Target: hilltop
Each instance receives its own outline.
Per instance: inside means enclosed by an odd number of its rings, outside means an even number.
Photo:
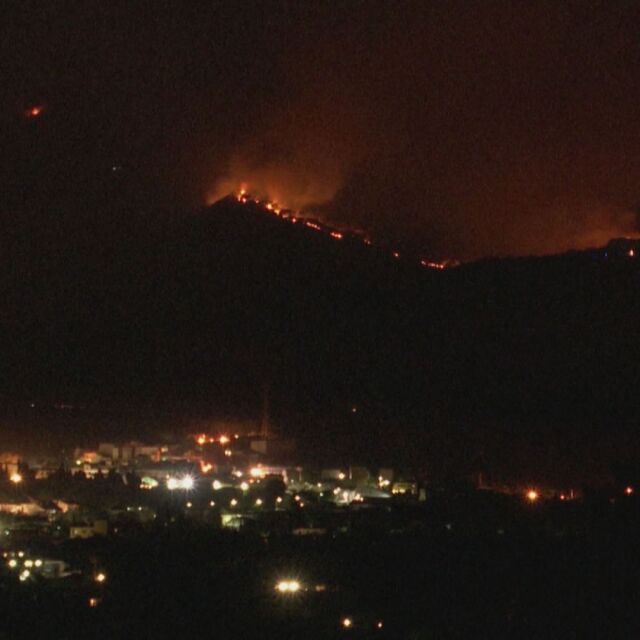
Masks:
[[[361,232],[331,229],[314,220],[292,222],[286,211],[277,215],[262,205],[229,197],[203,210],[150,222],[122,221],[106,234],[99,228],[74,226],[29,236],[30,251],[25,254],[22,236],[4,237],[4,250],[12,267],[1,276],[1,380],[5,405],[64,401],[104,407],[120,405],[199,414],[215,411],[257,413],[261,387],[269,383],[275,419],[285,430],[348,441],[370,434],[379,437],[401,425],[408,440],[424,432],[512,427],[533,431],[568,425],[608,433],[611,429],[634,427],[640,417],[640,400],[635,388],[640,370],[640,335],[637,330],[640,259],[628,254],[633,243],[618,242],[605,249],[539,258],[492,259],[450,268],[434,268],[422,263],[424,256],[394,255],[395,248],[378,244]]]

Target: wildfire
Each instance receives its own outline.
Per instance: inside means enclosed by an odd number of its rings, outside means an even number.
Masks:
[[[312,219],[305,219],[299,211],[283,210],[277,202],[266,199],[262,200],[253,197],[248,193],[247,186],[243,184],[235,195],[236,200],[243,204],[252,204],[261,207],[264,211],[292,224],[296,224],[300,221],[308,228],[321,233],[325,233],[329,237],[335,240],[343,240],[347,235],[351,239],[360,241],[367,246],[374,246],[373,240],[361,231],[355,230],[340,230],[325,223],[321,224]],[[437,262],[420,258],[419,263],[422,267],[430,269],[441,270],[458,265],[456,261]],[[399,251],[393,250],[390,255],[397,260],[402,259]]]
[[[446,265],[443,263],[428,261],[424,259],[420,261],[420,263],[423,267],[433,269],[442,270],[446,268]]]

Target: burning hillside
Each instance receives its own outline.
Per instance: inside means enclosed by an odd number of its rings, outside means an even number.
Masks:
[[[375,246],[382,250],[388,251],[390,256],[396,260],[403,260],[426,269],[442,270],[460,265],[457,260],[438,261],[410,253],[401,252],[396,248],[387,246],[374,240],[369,234],[360,229],[356,229],[341,225],[329,224],[314,217],[307,212],[296,211],[283,207],[280,203],[266,199],[261,199],[249,193],[246,187],[242,186],[233,196],[239,203],[256,206],[266,213],[277,217],[288,224],[301,225],[316,232],[323,234],[336,241],[342,241],[347,239],[358,242],[370,247]]]

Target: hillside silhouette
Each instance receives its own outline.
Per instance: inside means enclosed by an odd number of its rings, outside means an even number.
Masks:
[[[378,438],[394,426],[405,429],[405,438],[432,429],[516,427],[525,430],[570,426],[608,434],[617,429],[634,429],[640,417],[640,397],[635,386],[640,374],[640,335],[638,331],[640,258],[628,256],[631,244],[621,241],[603,249],[541,258],[490,259],[443,270],[423,268],[418,257],[393,258],[393,248],[365,243],[359,235],[336,238],[270,214],[264,207],[229,197],[203,210],[159,219],[107,218],[97,225],[79,222],[37,227],[37,232],[5,234],[3,248],[7,267],[2,274],[0,371],[4,403],[55,402],[140,405],[200,411],[219,409],[246,413],[258,410],[260,390],[268,383],[275,419],[287,430],[336,437],[369,434]]]

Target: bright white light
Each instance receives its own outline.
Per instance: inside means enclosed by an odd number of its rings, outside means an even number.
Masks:
[[[212,507],[216,506],[215,505],[215,503],[212,499],[212,501],[210,501],[209,505]]]
[[[260,467],[254,467],[250,469],[250,475],[255,478],[260,478],[264,477],[265,473],[264,469]]]
[[[285,580],[279,581],[276,585],[276,590],[281,593],[294,593],[298,592],[301,588],[300,583],[296,580]]]
[[[106,575],[104,572],[100,572],[95,575],[95,581],[99,583],[104,583],[106,580]]]
[[[21,474],[17,472],[15,472],[10,475],[10,481],[15,484],[18,484],[22,482],[23,478]]]
[[[283,500],[282,497],[278,496],[276,499],[276,501],[278,504],[282,503]]]
[[[237,506],[238,502],[234,497],[230,502],[230,506],[235,507],[233,506]]]
[[[255,500],[257,501],[255,502],[256,506],[261,506],[263,503],[262,499],[259,498]]]
[[[249,484],[246,482],[242,482],[240,485],[241,490],[243,491],[247,491],[249,488]]]
[[[222,487],[222,483],[218,480],[214,480],[212,484],[213,490],[217,491],[221,489]]]
[[[19,576],[20,581],[24,581],[28,579],[29,578],[31,574],[29,570],[27,569],[26,569],[22,571]]]
[[[186,475],[181,478],[177,478],[171,477],[167,479],[167,488],[170,490],[176,490],[180,489],[185,490],[189,490],[193,489],[194,485],[194,479],[191,475]]]
[[[11,559],[10,561],[9,559],[8,565],[10,568],[14,568],[16,567],[18,563],[17,560],[13,559]]]
[[[40,559],[36,559],[34,563],[35,567],[41,567],[43,563],[44,562]]]
[[[24,562],[24,566],[28,568],[29,568],[33,567],[33,563],[34,564],[32,560],[27,560]]]
[[[348,628],[352,627],[353,623],[352,619],[348,617],[346,617],[342,619],[341,623],[343,627]]]

